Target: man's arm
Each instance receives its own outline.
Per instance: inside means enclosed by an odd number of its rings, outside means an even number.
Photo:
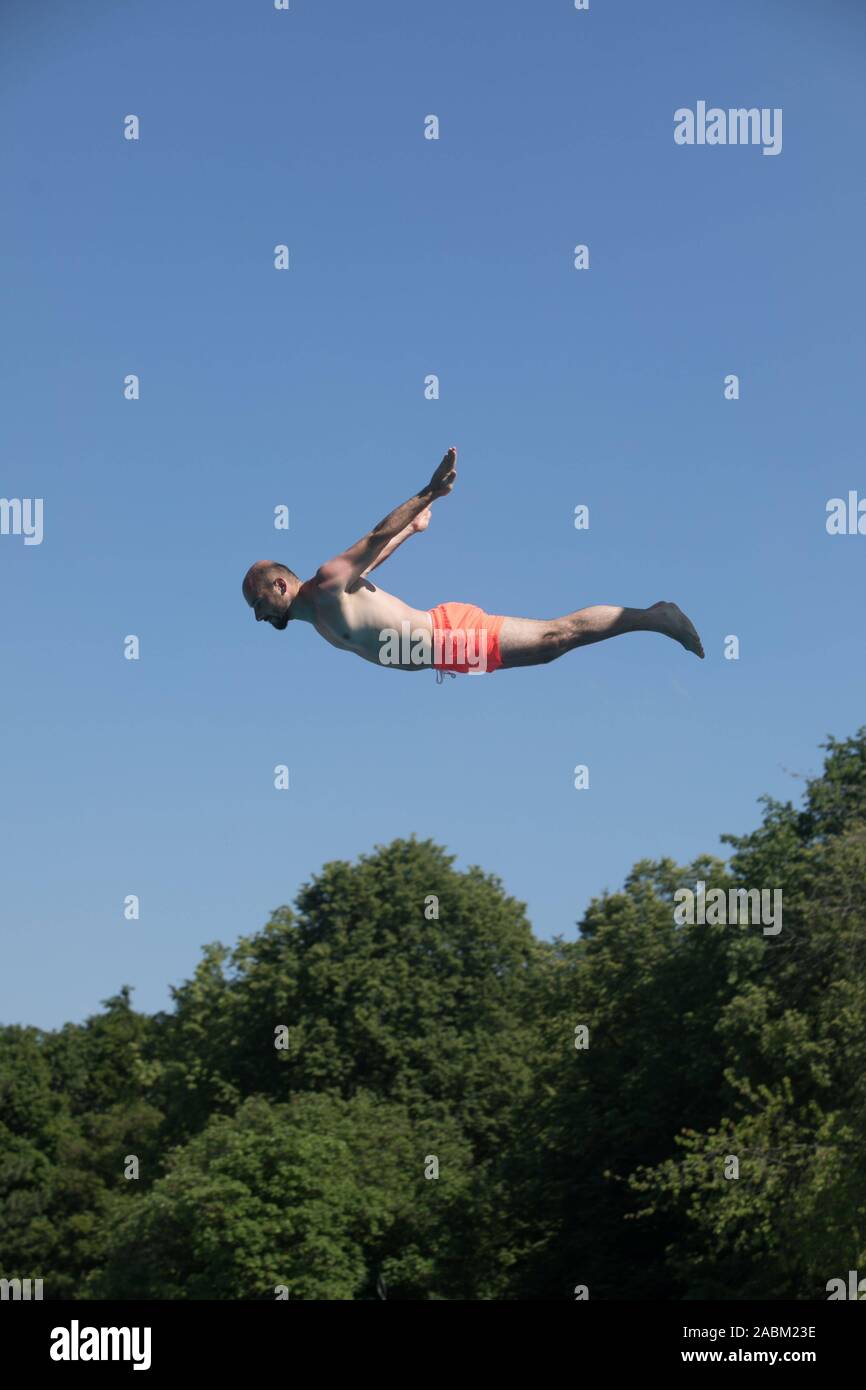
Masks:
[[[433,475],[426,488],[395,509],[364,537],[347,550],[321,567],[317,573],[317,581],[322,586],[345,588],[381,563],[414,531],[423,528],[414,525],[428,509],[432,501],[447,495],[452,490],[456,476],[456,449],[452,448],[447,453]]]
[[[362,573],[361,578],[365,577],[392,555],[397,548],[412,535],[426,530],[431,518],[431,511],[429,505],[400,533],[387,543],[378,556]]]

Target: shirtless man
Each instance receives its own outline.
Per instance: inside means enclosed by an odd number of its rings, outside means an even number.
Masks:
[[[664,634],[701,658],[705,655],[695,627],[674,603],[659,602],[646,609],[594,605],[551,620],[493,616],[470,604],[446,603],[425,612],[414,608],[370,582],[368,575],[412,535],[424,531],[430,522],[430,503],[451,493],[456,479],[456,449],[450,448],[425,488],[396,509],[353,546],[320,567],[314,577],[304,582],[278,561],[258,561],[246,572],[242,591],[258,622],[265,621],[282,632],[292,619],[311,623],[328,642],[374,663],[406,670],[434,669],[454,673],[473,673],[548,663],[571,650],[627,632],[648,631]]]

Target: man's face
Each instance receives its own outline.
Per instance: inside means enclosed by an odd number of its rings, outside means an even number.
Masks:
[[[257,622],[268,622],[275,628],[282,631],[286,628],[289,620],[289,611],[294,595],[289,593],[288,585],[284,577],[278,577],[268,583],[260,584],[253,595],[249,596],[247,600],[252,609]]]

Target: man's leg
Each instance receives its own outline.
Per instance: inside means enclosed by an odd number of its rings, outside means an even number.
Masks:
[[[548,663],[577,647],[595,643],[623,633],[638,631],[650,631],[666,635],[700,657],[705,656],[699,637],[690,621],[674,603],[660,602],[647,609],[626,608],[604,605],[589,607],[549,621],[505,617],[500,634],[500,650],[504,668]]]

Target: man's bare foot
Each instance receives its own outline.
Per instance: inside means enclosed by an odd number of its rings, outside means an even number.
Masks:
[[[698,634],[692,623],[677,605],[671,602],[659,601],[647,610],[653,617],[655,629],[679,642],[687,650],[703,659],[705,654]]]

